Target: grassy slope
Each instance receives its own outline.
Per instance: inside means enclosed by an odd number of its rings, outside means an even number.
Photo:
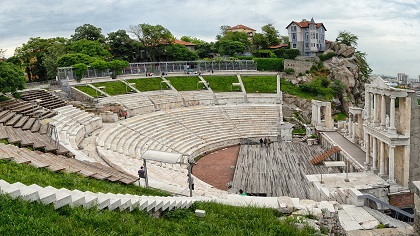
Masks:
[[[112,96],[114,95],[127,94],[127,88],[129,93],[131,89],[124,84],[123,82],[117,81],[111,81],[109,82],[105,82],[93,83],[92,85],[96,87],[100,87],[103,86],[107,87],[105,89],[106,93]]]
[[[248,93],[276,93],[277,89],[276,90],[277,82],[276,76],[241,76],[245,89]]]
[[[97,94],[98,96],[100,95],[98,92],[98,95],[94,89],[93,89],[87,86],[75,86],[75,88],[95,98]]]
[[[179,91],[188,91],[197,90],[197,84],[200,79],[196,76],[184,76],[180,77],[168,77],[167,80],[169,80],[174,88],[178,90]],[[201,88],[203,87],[202,83],[200,86],[199,84],[199,88]]]
[[[55,173],[45,169],[37,169],[25,164],[17,164],[14,162],[6,160],[0,160],[0,178],[10,183],[19,182],[26,184],[26,185],[37,184],[44,187],[48,186],[52,186],[56,188],[78,189],[82,191],[102,192],[125,193],[141,195],[155,195],[168,196],[165,192],[158,190],[141,188],[133,185],[126,185],[115,182],[113,183],[84,177],[77,174]]]
[[[214,93],[215,92],[231,92],[232,90],[232,86],[231,88],[232,83],[237,83],[238,81],[237,77],[235,76],[203,76],[204,80],[207,80],[205,81],[209,82],[210,86]],[[233,90],[235,91],[240,90],[240,88],[234,87]]]
[[[143,92],[147,91],[160,90],[162,85],[162,87],[163,89],[167,89],[168,87],[165,83],[161,83],[162,79],[158,77],[151,77],[147,78],[136,79],[126,80],[130,83],[134,83],[136,84],[136,88],[140,91]]]
[[[262,208],[226,206],[213,203],[195,203],[192,208],[164,212],[163,217],[156,219],[151,217],[145,212],[136,210],[130,213],[115,211],[111,212],[106,210],[100,211],[94,209],[72,208],[66,207],[56,210],[51,205],[45,206],[38,203],[30,203],[19,200],[12,200],[7,197],[0,196],[0,235],[313,235],[314,230],[307,228],[299,230],[288,221],[279,221],[276,211]],[[195,209],[206,210],[206,218],[197,218],[194,214]]]

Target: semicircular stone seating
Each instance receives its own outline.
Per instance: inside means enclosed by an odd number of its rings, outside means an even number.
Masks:
[[[198,106],[159,111],[130,118],[119,122],[104,129],[97,137],[97,150],[99,154],[107,163],[134,175],[142,164],[141,157],[146,150],[154,150],[179,153],[183,154],[187,157],[194,157],[207,152],[231,145],[239,144],[242,138],[248,138],[257,140],[262,137],[270,136],[273,140],[277,140],[277,123],[278,109],[277,105],[245,104],[241,105],[207,106]],[[151,162],[147,165],[150,179],[158,180],[155,187],[181,194],[188,194],[186,165],[175,165]],[[196,187],[195,193],[210,195],[219,195],[223,192],[197,179],[195,183]]]

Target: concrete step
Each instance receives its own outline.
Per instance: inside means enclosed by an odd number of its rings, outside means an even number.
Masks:
[[[399,228],[403,228],[410,227],[412,226],[407,223],[391,217],[377,210],[364,206],[363,208],[371,215],[384,225],[388,227]]]

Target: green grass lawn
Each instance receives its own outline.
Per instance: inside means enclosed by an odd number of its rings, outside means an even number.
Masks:
[[[86,86],[82,86],[82,85],[80,86],[75,86],[75,88],[95,98],[97,95],[100,96],[100,93],[97,93],[93,88]]]
[[[105,92],[111,96],[125,94],[131,91],[130,87],[126,86],[123,82],[117,81],[111,81],[109,82],[105,82],[93,83],[92,85],[96,87],[100,87],[105,86],[105,89],[103,89]]]
[[[245,89],[247,93],[276,93],[277,91],[277,80],[276,76],[241,76]]]
[[[115,182],[115,183],[88,178],[77,174],[69,174],[61,172],[55,173],[46,169],[37,169],[25,164],[18,164],[12,161],[4,160],[0,160],[0,178],[10,183],[19,182],[27,185],[36,184],[43,187],[50,186],[57,188],[66,188],[71,190],[76,189],[83,191],[101,192],[126,193],[140,195],[153,195],[168,196],[169,194],[160,190],[142,188],[134,185],[126,185]]]
[[[232,90],[232,83],[238,83],[238,80],[236,75],[232,76],[214,76],[208,75],[210,76],[203,76],[204,80],[206,80],[210,85],[210,86],[214,93],[215,92],[231,92]],[[240,91],[240,88],[238,87],[233,87],[233,91]]]
[[[168,85],[167,87],[166,83],[161,83],[162,81],[162,79],[158,77],[151,77],[147,78],[135,79],[127,80],[127,82],[131,83],[135,83],[138,90],[142,92],[149,91],[160,90],[162,85],[162,89],[168,89]]]
[[[164,212],[161,218],[153,218],[143,211],[124,212],[104,210],[100,211],[95,208],[88,209],[64,207],[57,210],[51,205],[45,206],[35,202],[31,203],[20,200],[13,200],[8,197],[0,196],[0,235],[102,235],[222,235],[303,235],[314,235],[316,231],[308,227],[301,229],[296,228],[292,222],[297,222],[292,217],[282,221],[278,220],[279,215],[275,210],[250,207],[241,207],[227,206],[214,203],[197,202],[190,209],[181,209]],[[194,213],[195,209],[206,210],[206,218],[197,218]]]
[[[182,76],[178,77],[167,77],[167,80],[170,81],[172,86],[179,91],[190,91],[197,90],[197,83],[201,80],[197,77],[199,76]],[[202,89],[204,85],[200,84],[198,86],[199,89]]]

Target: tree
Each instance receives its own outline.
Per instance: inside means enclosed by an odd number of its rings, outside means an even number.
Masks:
[[[104,42],[105,37],[101,34],[102,30],[101,28],[98,28],[90,24],[85,24],[82,26],[80,26],[75,29],[75,34],[71,36],[71,38],[73,41],[77,41],[83,39],[94,41]]]
[[[171,60],[176,61],[192,61],[197,59],[198,57],[198,55],[194,52],[190,50],[185,46],[183,45],[176,44],[168,46],[167,47],[166,51]]]
[[[79,53],[68,53],[70,54],[66,54],[59,57],[57,61],[57,66],[60,67],[69,67],[74,65],[75,64],[82,63],[87,65],[94,61],[95,60],[91,57],[85,54]]]
[[[278,30],[276,30],[272,23],[265,25],[261,28],[263,33],[262,33],[266,38],[270,46],[278,45],[280,44],[280,40],[279,38],[280,36]]]
[[[18,90],[23,89],[25,84],[25,78],[23,73],[20,67],[11,63],[3,61],[0,61],[0,93],[14,92]]]
[[[260,33],[256,33],[253,38],[253,44],[256,50],[258,50],[268,48],[269,44],[269,43],[266,37],[264,37],[264,35]]]
[[[373,70],[371,69],[366,60],[366,58],[367,54],[363,52],[357,51],[355,53],[355,57],[356,57],[359,69],[359,78],[362,82],[366,83],[368,80]]]
[[[104,48],[102,44],[98,41],[92,41],[85,39],[80,39],[72,44],[69,49],[74,53],[82,53],[92,57],[98,57],[103,58],[107,60],[111,58],[112,57],[111,53]]]
[[[125,60],[127,61],[131,61],[133,60],[134,52],[134,40],[130,38],[126,31],[124,30],[117,30],[119,31],[109,33],[107,39],[106,37],[106,42],[109,47],[110,52],[115,59]]]
[[[244,53],[246,50],[246,46],[242,43],[238,41],[224,40],[218,42],[220,55],[221,54],[224,55],[232,56],[236,54],[237,53]]]
[[[76,81],[79,82],[80,82],[83,76],[87,70],[88,68],[86,64],[82,63],[77,63],[72,66],[74,70],[76,77]]]
[[[25,43],[20,47],[16,48],[15,52],[15,56],[18,57],[22,64],[22,68],[24,68],[29,80],[40,79],[47,79],[47,72],[45,68],[42,64],[43,64],[43,57],[46,50],[57,38],[49,39],[43,39],[39,37],[32,38],[26,43]]]
[[[8,50],[4,50],[0,48],[0,58],[5,58],[5,52]]]
[[[219,40],[223,37],[224,37],[228,29],[232,27],[229,26],[227,25],[223,25],[219,28],[220,30],[220,34],[216,36],[216,39]]]
[[[58,58],[66,53],[68,49],[65,43],[57,42],[55,42],[48,47],[47,47],[45,52],[44,53],[43,58],[42,65],[45,69],[47,73],[47,78],[49,79],[53,79],[55,78],[57,74],[58,62]]]
[[[118,60],[114,60],[109,62],[108,63],[108,68],[111,70],[112,74],[112,78],[115,79],[116,79],[117,75],[121,74],[123,69],[129,66],[129,63],[126,61]]]
[[[347,31],[339,31],[339,34],[337,38],[336,39],[337,42],[340,42],[349,46],[357,47],[357,44],[358,36],[355,35]]]
[[[163,53],[164,47],[161,46],[172,44],[174,38],[170,31],[164,27],[160,25],[140,24],[138,25],[130,26],[128,32],[133,33],[145,49],[148,54],[150,61],[155,61],[159,60],[159,56]]]

